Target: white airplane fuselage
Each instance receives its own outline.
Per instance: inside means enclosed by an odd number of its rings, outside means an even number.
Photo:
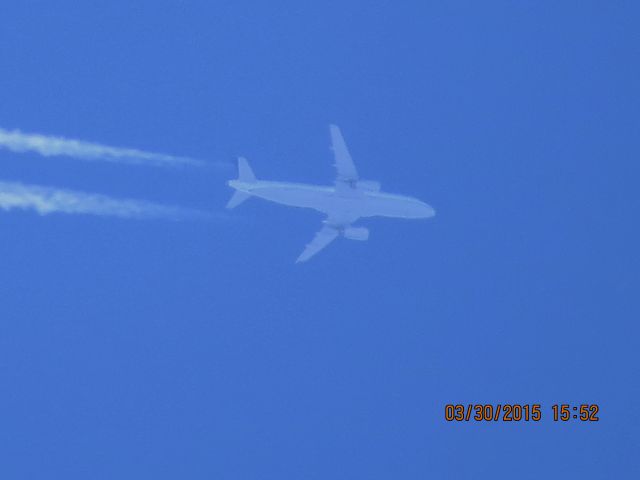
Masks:
[[[361,180],[339,128],[335,125],[330,125],[331,148],[334,155],[337,176],[334,185],[324,186],[296,183],[258,180],[245,157],[238,157],[238,178],[227,182],[235,191],[225,207],[231,209],[236,207],[251,197],[256,197],[284,205],[312,209],[327,214],[322,226],[297,259],[295,263],[307,261],[340,236],[350,240],[366,241],[369,237],[369,228],[353,225],[359,218],[376,216],[411,219],[432,218],[436,213],[431,206],[413,197],[382,192],[378,182]]]
[[[431,206],[413,197],[362,189],[350,189],[344,193],[334,186],[323,186],[295,183],[257,180],[253,182],[244,182],[240,180],[231,180],[227,183],[233,188],[246,194],[284,205],[298,207],[315,209],[330,216],[337,215],[357,218],[378,216],[411,219],[434,217],[435,211]]]

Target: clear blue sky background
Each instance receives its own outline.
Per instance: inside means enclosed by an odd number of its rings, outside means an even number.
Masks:
[[[439,215],[430,221],[367,220],[369,243],[340,240],[305,265],[292,263],[321,224],[319,214],[251,200],[226,217],[207,222],[142,221],[19,212],[1,213],[0,323],[0,477],[10,479],[57,478],[327,479],[640,478],[640,424],[638,203],[640,10],[636,1],[408,2],[377,1],[269,2],[5,1],[0,9],[0,126],[230,163],[238,153],[249,158],[259,178],[324,183],[333,181],[327,125],[339,123],[363,178],[380,179],[385,190],[417,196],[435,207]],[[231,193],[225,182],[236,169],[170,170],[82,162],[1,151],[0,178],[221,211]],[[541,423],[445,423],[444,404],[455,403],[543,403]],[[552,403],[599,403],[600,423],[553,423]]]

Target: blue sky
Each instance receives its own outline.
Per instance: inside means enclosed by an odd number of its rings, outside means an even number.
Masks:
[[[337,478],[635,478],[640,474],[638,333],[638,216],[639,8],[635,2],[393,2],[389,1],[269,2],[71,2],[5,2],[0,12],[0,126],[205,160],[210,168],[162,168],[94,162],[0,150],[0,179],[210,211],[215,217],[206,221],[143,220],[19,211],[1,212],[3,261],[0,270],[0,477],[5,478],[224,478],[228,479]],[[321,224],[319,214],[252,200],[225,215],[235,155],[245,155],[260,178],[329,184],[334,176],[328,144],[328,123],[340,125],[362,177],[381,181],[384,190],[416,196],[437,208],[437,217],[427,221],[365,220],[372,233],[367,243],[338,240],[306,265],[292,263]],[[542,403],[541,423],[446,423],[445,403]],[[601,421],[590,424],[552,422],[553,403],[598,403]]]

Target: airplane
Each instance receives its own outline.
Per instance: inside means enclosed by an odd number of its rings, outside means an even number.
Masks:
[[[296,263],[305,262],[322,250],[339,236],[352,240],[366,241],[370,231],[364,227],[352,226],[359,218],[377,216],[413,219],[434,217],[436,211],[427,204],[413,197],[381,192],[379,182],[360,179],[352,159],[340,130],[336,125],[330,125],[331,148],[334,154],[337,177],[333,186],[323,186],[295,183],[258,180],[244,157],[238,157],[238,178],[227,182],[235,191],[225,208],[233,209],[251,197],[258,197],[284,205],[315,209],[327,215],[321,229],[298,257]]]

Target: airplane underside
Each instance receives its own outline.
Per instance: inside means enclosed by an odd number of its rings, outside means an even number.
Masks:
[[[253,196],[288,206],[314,209],[327,215],[322,227],[295,262],[303,262],[308,260],[328,245],[340,235],[348,239],[364,241],[369,238],[368,228],[351,225],[360,218],[375,216],[402,218],[427,218],[435,215],[433,208],[415,198],[381,192],[379,182],[360,180],[341,133],[337,126],[331,125],[330,130],[337,171],[335,186],[318,186],[295,183],[263,181],[257,179],[245,158],[238,158],[238,179],[227,182],[235,191],[226,208],[234,208]]]

